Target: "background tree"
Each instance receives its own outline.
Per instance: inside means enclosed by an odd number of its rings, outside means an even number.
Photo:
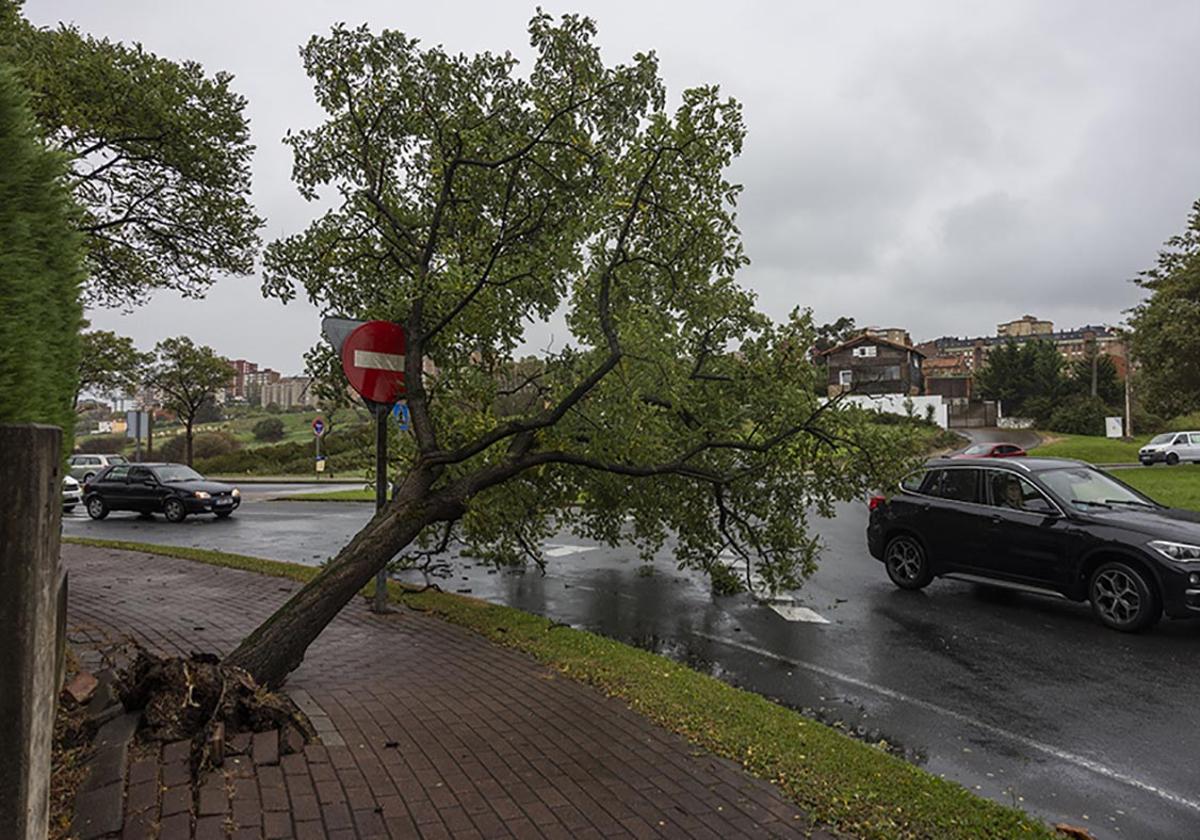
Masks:
[[[816,336],[813,347],[814,351],[819,352],[835,347],[854,337],[860,332],[857,328],[853,318],[843,316],[832,322],[823,324],[816,327]]]
[[[1095,396],[1105,405],[1114,408],[1121,406],[1124,396],[1124,384],[1111,357],[1093,350],[1086,357],[1071,362],[1067,367],[1068,389],[1071,394],[1092,396],[1093,383],[1095,386]]]
[[[1133,309],[1129,322],[1132,329],[1132,353],[1140,368],[1138,382],[1148,410],[1163,416],[1170,417],[1200,410],[1200,261],[1200,200],[1194,203],[1184,233],[1168,240],[1159,255],[1156,267],[1142,273],[1135,282],[1150,293],[1147,299]]]
[[[34,27],[19,15],[20,3],[0,0],[0,57],[11,60],[32,92],[31,105],[50,142],[70,155],[70,186],[83,211],[77,223],[85,234],[90,276],[84,292],[89,305],[127,306],[143,302],[154,289],[172,289],[186,296],[201,297],[220,273],[246,274],[252,271],[261,223],[249,201],[251,146],[244,98],[232,90],[230,74],[207,75],[196,62],[171,62],[134,45],[93,38],[67,25],[51,30]]]
[[[14,72],[0,60],[0,302],[0,423],[37,422],[58,425],[64,430],[64,447],[69,451],[73,438],[79,357],[79,330],[83,318],[79,297],[83,276],[82,245],[76,227],[78,214],[65,184],[66,162],[63,156],[46,149],[27,104],[27,96]]]
[[[184,426],[186,463],[191,465],[193,461],[193,428],[203,405],[230,382],[233,374],[230,364],[207,346],[196,346],[189,337],[164,339],[155,348],[156,359],[149,372],[146,383],[160,393],[163,407],[175,413]]]
[[[131,339],[109,331],[97,330],[82,333],[78,380],[74,405],[78,405],[79,396],[85,392],[108,397],[117,394],[130,394],[136,391],[144,379],[146,370],[153,360],[153,354],[138,351]]]
[[[613,67],[602,63],[589,19],[538,14],[529,25],[535,64],[520,74],[511,55],[450,55],[393,31],[337,28],[303,48],[304,64],[328,118],[321,126],[289,134],[297,186],[309,200],[331,187],[337,203],[303,232],[269,246],[265,292],[286,301],[302,292],[324,312],[399,321],[407,328],[406,381],[413,430],[401,452],[392,499],[325,568],[239,646],[229,659],[271,686],[280,683],[335,614],[401,551],[443,549],[458,537],[482,548],[494,562],[541,562],[540,541],[562,526],[612,545],[631,543],[648,555],[674,534],[679,563],[727,575],[726,551],[736,557],[739,578],[756,570],[771,586],[794,588],[813,570],[818,544],[805,525],[813,510],[831,515],[834,501],[859,497],[905,468],[892,437],[877,433],[864,414],[821,402],[813,393],[816,374],[806,355],[817,337],[806,314],[778,326],[754,309],[754,298],[732,279],[745,262],[732,208],[740,189],[722,175],[743,144],[741,108],[711,85],[686,90],[671,114],[652,53]],[[540,395],[517,414],[499,419],[493,409],[528,324],[562,310],[572,336],[566,347],[544,357],[544,369],[531,384]],[[426,358],[436,365],[436,376],[422,371]]]
[[[1005,416],[1029,416],[1044,424],[1054,411],[1056,401],[1063,395],[1065,384],[1063,372],[1064,361],[1053,341],[1034,340],[1018,344],[1012,340],[992,349],[976,375],[976,385],[983,398],[1000,401]]]

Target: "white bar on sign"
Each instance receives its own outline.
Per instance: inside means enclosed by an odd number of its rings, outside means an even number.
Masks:
[[[354,350],[354,367],[369,369],[378,369],[404,373],[405,355],[384,353],[362,350]]]

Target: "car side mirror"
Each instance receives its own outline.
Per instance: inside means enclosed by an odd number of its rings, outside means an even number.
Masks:
[[[1024,509],[1030,512],[1036,513],[1050,517],[1057,517],[1061,514],[1054,506],[1044,499],[1040,498],[1036,498],[1027,500],[1024,505]]]

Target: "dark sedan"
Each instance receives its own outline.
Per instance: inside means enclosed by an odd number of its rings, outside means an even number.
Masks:
[[[1133,632],[1151,627],[1164,614],[1171,617],[1200,617],[1200,513],[1166,508],[1091,465],[1069,460],[1020,457],[983,461],[935,459],[906,478],[894,496],[872,498],[867,540],[871,554],[884,563],[889,576],[898,587],[917,590],[943,574],[1058,594],[1074,601],[1090,601],[1095,616],[1108,627]]]
[[[84,486],[84,501],[88,514],[94,519],[103,519],[112,511],[134,511],[144,514],[163,513],[170,522],[181,522],[190,514],[208,513],[226,519],[240,504],[240,491],[231,485],[207,480],[191,468],[181,464],[157,463],[153,464],[123,464],[111,466]]]

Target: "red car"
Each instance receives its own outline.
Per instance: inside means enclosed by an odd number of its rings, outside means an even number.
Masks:
[[[1026,456],[1026,451],[1017,445],[1006,443],[978,443],[969,447],[962,452],[950,456],[954,458],[1000,458]]]

